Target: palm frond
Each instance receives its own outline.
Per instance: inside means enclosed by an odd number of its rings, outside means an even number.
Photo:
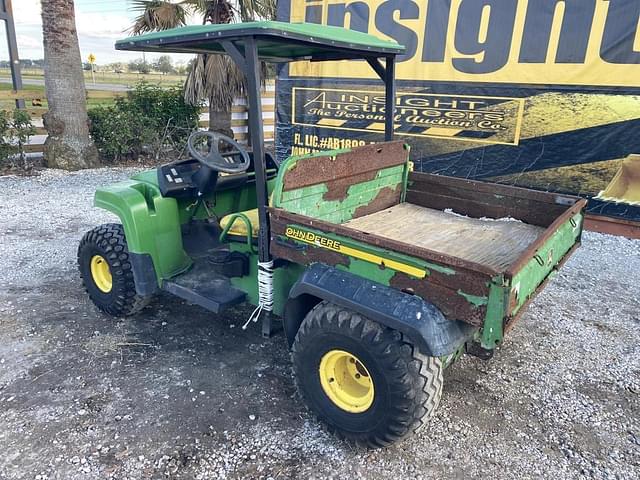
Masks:
[[[204,23],[228,23],[239,20],[241,21],[268,20],[275,18],[276,8],[276,0],[183,0],[181,3],[202,14],[204,19]]]
[[[264,20],[271,20],[275,18],[276,10],[276,0],[238,0],[237,5],[239,11],[240,17],[242,21],[251,21],[263,19]]]
[[[180,3],[188,6],[195,9],[196,10],[201,12],[205,10],[206,9],[206,5],[211,0],[182,0]]]
[[[134,34],[167,29],[185,25],[187,14],[193,12],[201,13],[203,24],[212,23],[217,24],[275,18],[276,0],[183,0],[175,3],[167,0],[133,0],[133,10],[140,13],[130,31]],[[184,86],[184,96],[187,103],[196,104],[203,100],[208,100],[212,111],[231,111],[234,99],[245,95],[246,88],[244,75],[232,60],[226,55],[211,54],[207,55],[202,54],[197,56]],[[266,67],[262,64],[261,81],[263,84],[266,74]]]
[[[187,11],[183,5],[164,0],[133,0],[131,9],[140,13],[135,19],[133,24],[129,30],[132,34],[137,35],[147,32],[153,31],[164,30],[181,26],[186,25]]]
[[[215,110],[230,110],[234,99],[243,95],[245,91],[245,82],[243,74],[232,60],[226,55],[211,54],[209,55],[198,55],[194,63],[192,70],[185,83],[185,99],[188,103],[195,104],[203,99],[207,99]]]

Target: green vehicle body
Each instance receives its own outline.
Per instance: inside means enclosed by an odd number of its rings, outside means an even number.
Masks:
[[[218,218],[256,208],[255,184],[250,180],[240,188],[214,192],[204,199],[209,208],[197,207],[188,199],[163,198],[159,190],[155,169],[135,175],[132,179],[99,189],[95,195],[95,205],[116,214],[123,224],[130,253],[151,256],[158,288],[165,282],[187,271],[192,266],[192,260],[183,247],[182,233],[185,226],[195,220],[202,220],[214,216]],[[496,275],[487,281],[487,295],[475,295],[460,288],[454,293],[473,308],[485,310],[481,328],[476,329],[475,338],[484,349],[493,349],[502,341],[507,321],[516,316],[546,280],[552,277],[569,252],[579,244],[582,229],[583,213],[580,207],[577,212],[553,227],[553,231],[532,257],[526,260],[514,275]],[[314,158],[334,158],[352,151],[347,149],[288,158],[267,184],[272,208],[330,223],[341,224],[351,219],[356,209],[368,207],[382,189],[397,189],[404,201],[410,180],[408,159],[400,165],[379,169],[372,179],[350,185],[342,199],[322,200],[329,190],[325,182],[287,191],[283,188],[285,176],[304,162]],[[328,239],[339,245],[350,261],[336,264],[335,268],[392,288],[391,280],[398,270],[418,278],[423,275],[426,282],[433,271],[454,278],[458,273],[456,266],[432,262],[410,255],[304,225],[291,223],[287,226],[296,230],[299,239],[272,234],[272,241],[286,241],[304,245],[308,243],[298,232],[306,232],[313,238]],[[307,265],[289,261],[274,270],[274,314],[282,317],[292,287],[304,272]],[[228,242],[230,250],[249,255],[249,275],[230,279],[233,285],[246,292],[248,302],[258,305],[257,268],[257,252],[252,242]]]
[[[275,61],[364,59],[385,84],[384,111],[395,108],[395,63],[404,46],[338,27],[274,22],[254,22],[242,24],[192,26],[128,38],[115,44],[118,50],[228,54],[246,75],[251,151],[218,134],[195,132],[188,138],[191,158],[134,175],[131,179],[96,190],[95,205],[116,215],[122,224],[104,224],[87,232],[78,246],[79,271],[88,294],[99,309],[113,316],[132,315],[145,307],[153,294],[162,290],[215,313],[244,301],[256,306],[243,328],[262,318],[262,335],[269,336],[276,330],[274,320],[279,317],[290,349],[298,389],[312,410],[338,435],[370,448],[388,445],[420,429],[437,408],[442,393],[443,370],[465,352],[487,360],[528,304],[580,244],[585,199],[412,171],[409,146],[393,139],[393,115],[385,116],[385,142],[291,157],[279,164],[264,150],[258,60]],[[193,146],[197,140],[207,140],[206,155]],[[220,141],[235,149],[221,153]]]
[[[116,214],[120,219],[125,229],[130,253],[149,254],[153,260],[159,288],[163,281],[186,271],[193,263],[183,248],[181,226],[191,221],[206,218],[206,211],[201,207],[195,212],[192,199],[165,198],[161,195],[155,170],[148,170],[135,175],[129,180],[100,188],[95,192],[94,205]],[[255,188],[246,187],[238,191],[224,191],[211,194],[203,200],[214,206],[211,211],[219,218],[227,214],[250,209],[256,207]]]

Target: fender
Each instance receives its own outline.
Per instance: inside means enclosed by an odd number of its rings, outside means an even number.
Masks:
[[[163,198],[155,185],[137,180],[127,180],[97,189],[94,199],[94,205],[116,214],[123,225],[128,247],[132,257],[136,287],[143,289],[137,293],[146,294],[153,290],[153,276],[159,288],[162,280],[180,273],[190,267],[191,261],[183,249],[177,201],[172,198]]]
[[[308,267],[291,289],[284,316],[284,327],[288,342],[292,344],[303,317],[310,309],[322,299],[349,309],[390,328],[400,331],[404,334],[426,355],[439,357],[451,354],[474,335],[476,328],[461,321],[447,320],[439,309],[417,296],[412,295],[323,264],[317,263]]]

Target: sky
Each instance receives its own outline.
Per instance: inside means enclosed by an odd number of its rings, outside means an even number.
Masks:
[[[96,63],[100,65],[115,62],[125,62],[143,56],[138,52],[118,52],[113,47],[116,40],[127,36],[126,29],[130,27],[136,15],[130,8],[131,4],[130,0],[75,0],[76,22],[81,53],[84,62],[91,52],[96,56]],[[19,55],[23,59],[39,59],[44,57],[42,45],[41,6],[39,0],[13,0],[13,6]],[[0,38],[0,60],[8,60],[8,55],[5,32],[2,31]],[[190,55],[172,55],[175,62],[188,61]],[[159,55],[147,54],[147,61],[152,61]],[[196,23],[198,19],[192,19],[191,23]],[[4,22],[0,26],[4,31]]]

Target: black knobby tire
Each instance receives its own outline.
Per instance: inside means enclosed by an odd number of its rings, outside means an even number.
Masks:
[[[390,329],[350,311],[327,302],[320,302],[305,318],[297,334],[292,350],[292,357],[298,390],[314,413],[327,425],[329,430],[345,439],[366,447],[382,447],[397,441],[423,427],[436,410],[442,394],[443,378],[443,364],[439,358],[424,355],[400,332]],[[373,402],[365,412],[353,413],[337,406],[324,391],[320,377],[320,368],[322,359],[328,351],[348,351],[360,360],[370,375],[374,388]]]
[[[101,310],[112,316],[125,316],[135,314],[144,308],[149,302],[152,297],[138,295],[136,291],[132,268],[129,257],[129,253],[123,227],[119,224],[105,224],[88,231],[83,237],[78,248],[78,264],[81,278],[86,290],[94,304]],[[112,280],[112,285],[109,292],[104,292],[96,285],[91,272],[91,259],[97,255],[103,257],[108,265]]]

